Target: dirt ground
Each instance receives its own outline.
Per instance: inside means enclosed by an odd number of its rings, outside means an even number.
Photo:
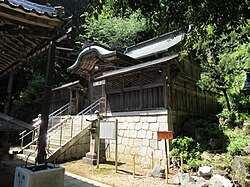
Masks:
[[[135,177],[133,177],[133,165],[130,163],[118,163],[118,170],[116,174],[115,169],[115,165],[113,161],[109,161],[104,164],[100,164],[99,169],[97,169],[97,166],[93,166],[85,163],[81,160],[76,160],[59,165],[65,167],[65,170],[72,173],[88,178],[92,179],[96,181],[116,187],[133,187],[137,186],[146,187],[163,186],[170,187],[177,187],[181,186],[173,183],[171,179],[172,175],[171,174],[167,184],[166,179],[156,178],[151,177],[150,174],[151,168],[144,168],[136,164],[135,171]]]

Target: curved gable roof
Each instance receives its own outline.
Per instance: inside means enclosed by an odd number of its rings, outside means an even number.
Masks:
[[[117,63],[119,66],[124,67],[128,66],[128,64],[131,65],[138,63],[136,60],[129,57],[118,51],[113,51],[110,49],[103,46],[97,45],[93,45],[91,46],[85,47],[79,55],[75,63],[67,69],[69,72],[74,73],[85,75],[93,69],[95,65],[99,62],[103,62],[107,61]]]

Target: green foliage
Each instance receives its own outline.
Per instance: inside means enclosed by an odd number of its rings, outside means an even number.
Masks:
[[[32,80],[31,80],[26,88],[20,94],[17,100],[14,102],[13,107],[11,111],[11,115],[17,118],[27,122],[29,123],[32,119],[36,117],[38,113],[42,113],[41,112],[43,97],[40,96],[43,95],[44,78],[42,76],[38,75],[34,75]]]
[[[140,11],[137,11],[131,14],[128,11],[126,16],[115,16],[110,13],[109,8],[105,9],[105,8],[99,13],[97,18],[93,15],[89,15],[88,13],[84,14],[85,19],[86,23],[82,26],[84,29],[84,33],[81,37],[80,42],[84,44],[84,41],[87,39],[101,44],[109,47],[115,49],[121,50],[136,43],[141,40],[142,35],[147,29],[147,23],[146,19],[142,17]]]
[[[157,34],[164,33],[171,30],[186,27],[192,23],[195,29],[199,29],[206,25],[210,24],[216,26],[216,33],[221,33],[226,30],[229,25],[232,28],[236,28],[243,23],[249,18],[249,12],[250,2],[243,0],[236,0],[232,1],[224,0],[219,1],[209,0],[204,1],[182,0],[177,1],[173,0],[167,0],[163,1],[155,0],[124,0],[115,8],[121,9],[126,6],[131,7],[133,11],[140,9],[143,15],[148,17],[152,22],[157,22],[158,26],[155,30]],[[204,36],[206,35],[202,31],[198,33]]]
[[[172,152],[171,150],[171,155],[178,156],[182,156],[186,159],[184,160],[188,160],[192,158],[199,158],[200,156],[199,152],[200,148],[199,142],[198,144],[194,139],[190,137],[185,136],[183,137],[178,137],[172,140],[173,148]]]
[[[199,32],[194,31],[188,38],[187,45],[191,43],[193,44],[192,48],[196,51],[196,55],[199,59],[202,70],[201,73],[201,77],[198,83],[202,89],[211,91],[219,94],[219,101],[230,111],[235,98],[239,97],[240,91],[243,87],[244,80],[246,75],[244,69],[246,67],[246,63],[250,61],[249,50],[249,32],[249,28],[242,26],[235,30],[231,31],[228,33],[223,33],[219,36],[215,34],[215,26],[210,25],[206,27],[205,26],[203,31],[206,33],[205,37],[199,34]],[[229,27],[228,30],[232,30]],[[221,99],[222,96],[225,99]]]
[[[243,130],[237,127],[233,129],[226,127],[224,131],[225,134],[229,137],[230,141],[230,142],[227,148],[228,152],[232,155],[240,155],[242,150],[247,146],[248,141],[250,138],[250,136],[246,134]]]
[[[194,119],[190,120],[185,123],[183,128],[185,136],[192,137],[195,141],[199,143],[200,147],[200,151],[213,151],[217,150],[226,151],[226,148],[228,144],[228,137],[224,135],[223,128],[218,125],[215,120],[216,119],[211,118],[209,119]]]
[[[222,125],[237,126],[241,126],[243,124],[244,120],[246,120],[248,116],[249,115],[245,113],[241,113],[235,110],[228,111],[230,110],[227,109],[223,109],[222,112],[221,112],[216,116],[221,119],[221,123]]]

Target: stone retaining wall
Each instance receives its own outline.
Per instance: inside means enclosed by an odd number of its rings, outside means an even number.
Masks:
[[[135,155],[137,164],[149,165],[152,161],[152,154],[154,159],[154,163],[159,163],[162,159],[164,160],[166,156],[165,151],[165,147],[164,140],[160,141],[157,140],[157,131],[166,131],[170,130],[168,123],[168,114],[166,109],[161,111],[139,112],[116,113],[114,114],[108,114],[108,121],[113,121],[118,120],[118,161],[131,162],[133,161],[133,156]],[[106,140],[106,142],[110,142],[110,157],[114,159],[115,149],[115,140]],[[169,144],[168,149],[169,151]]]
[[[88,129],[86,128],[79,134],[75,137],[69,142],[65,145],[59,150],[55,153],[54,158],[56,158],[56,162],[59,163],[67,161],[76,159],[80,159],[86,155],[86,154],[89,150],[90,138]],[[51,159],[53,159],[52,157]]]

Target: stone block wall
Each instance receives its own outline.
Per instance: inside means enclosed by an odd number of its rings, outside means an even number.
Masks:
[[[124,162],[132,162],[135,154],[137,164],[147,165],[149,166],[153,159],[154,163],[160,163],[161,159],[164,162],[166,156],[164,140],[158,141],[157,138],[157,131],[167,131],[171,130],[168,124],[168,116],[167,109],[163,111],[140,112],[136,112],[108,114],[107,121],[113,121],[118,120],[118,160]],[[109,140],[110,146],[110,157],[114,159],[115,151],[115,140]],[[168,146],[168,152],[169,150],[169,144]]]
[[[56,162],[59,163],[67,161],[76,159],[80,159],[85,156],[88,151],[89,151],[90,142],[90,138],[88,129],[85,129],[79,134],[75,137],[69,142],[65,145],[57,152],[56,152],[54,156],[56,157]]]

